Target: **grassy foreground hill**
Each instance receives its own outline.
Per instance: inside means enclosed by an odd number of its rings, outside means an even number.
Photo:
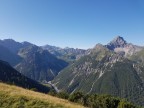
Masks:
[[[0,108],[85,108],[84,106],[88,106],[87,107],[92,108],[140,108],[124,100],[117,98],[112,97],[107,95],[94,95],[88,96],[86,97],[79,92],[73,94],[69,96],[69,100],[70,101],[51,96],[52,95],[44,94],[38,92],[32,91],[18,87],[12,85],[8,85],[0,82]],[[79,105],[83,103],[83,102],[85,103],[83,106]],[[78,103],[80,103],[79,104],[75,104]],[[72,102],[77,102],[75,103]],[[83,99],[84,97],[84,100]]]
[[[18,87],[9,85],[2,83],[0,83],[0,108],[85,108],[82,106],[78,105],[74,103],[72,103],[66,100],[61,99],[48,95],[32,91],[28,90]]]

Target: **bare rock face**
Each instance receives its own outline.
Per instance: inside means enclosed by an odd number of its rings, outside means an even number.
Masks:
[[[128,44],[127,43],[123,38],[123,37],[118,36],[109,43],[107,44],[109,45],[106,45],[107,48],[111,50],[115,50],[113,49],[120,47],[124,47]]]
[[[106,45],[105,46],[109,49],[117,53],[123,53],[125,57],[130,56],[142,50],[144,47],[139,46],[131,44],[132,43],[128,43],[122,38],[124,37],[117,36],[116,38],[111,41],[111,42]]]
[[[132,44],[128,44],[124,47],[119,47],[114,49],[114,51],[118,53],[119,52],[124,52],[126,54],[123,54],[127,57],[128,56],[133,56],[131,55],[135,54],[143,49],[144,47],[137,46]]]

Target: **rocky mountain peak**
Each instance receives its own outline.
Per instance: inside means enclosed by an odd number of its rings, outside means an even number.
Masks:
[[[118,36],[112,40],[111,43],[116,43],[122,45],[122,44],[126,44],[128,42],[125,41],[123,37],[119,36]]]
[[[112,50],[119,47],[124,47],[128,44],[127,43],[124,39],[123,37],[119,36],[117,36],[117,37],[113,39],[110,43],[107,43],[109,44],[105,46],[110,49],[111,50]]]

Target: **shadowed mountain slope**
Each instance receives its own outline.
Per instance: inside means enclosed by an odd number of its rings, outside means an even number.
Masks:
[[[46,93],[49,92],[50,88],[43,85],[35,81],[28,78],[21,74],[10,66],[7,62],[1,61],[0,62],[0,81],[6,83],[16,85],[24,88],[31,89],[36,89],[37,91]]]
[[[53,55],[48,52],[47,50],[43,50],[43,49],[37,46],[33,45],[31,46],[30,46],[26,48],[20,50],[19,53],[19,57],[20,55],[23,59],[23,61],[16,66],[16,68],[19,72],[32,79],[38,81],[48,81],[53,79],[58,73],[60,71],[68,65],[68,63],[62,60],[58,59]]]

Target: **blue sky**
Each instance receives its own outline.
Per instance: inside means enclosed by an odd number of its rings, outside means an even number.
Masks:
[[[11,38],[21,42],[24,41],[28,41],[33,43],[37,45],[43,45],[47,44],[52,45],[63,47],[86,48],[90,48],[94,46],[98,43],[106,44],[110,41],[116,36],[119,35],[125,38],[129,42],[140,45],[144,45],[144,0],[0,0],[0,39]]]

